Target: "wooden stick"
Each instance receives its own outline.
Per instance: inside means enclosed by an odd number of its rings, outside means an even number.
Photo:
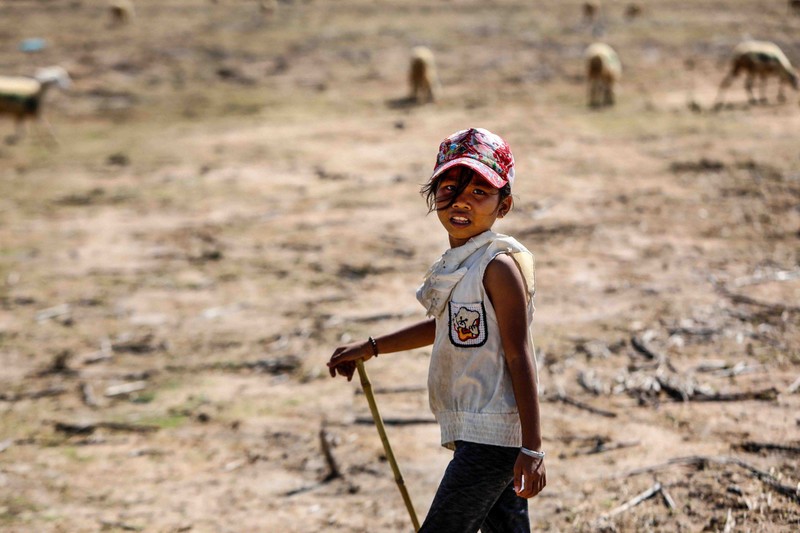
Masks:
[[[645,491],[636,496],[620,506],[603,515],[604,518],[609,518],[626,511],[645,501],[654,496],[661,491],[662,486],[660,482],[656,482],[655,484]]]
[[[323,480],[323,483],[341,477],[341,473],[331,449],[331,444],[328,432],[323,424],[320,430],[319,434],[322,450],[327,464],[329,468],[329,472]]]
[[[780,303],[774,303],[762,301],[745,295],[733,292],[727,287],[718,283],[716,286],[719,291],[734,302],[750,305],[763,308],[772,313],[779,314],[786,312],[791,313],[796,312],[800,312],[800,306],[787,305]]]
[[[800,389],[800,377],[799,377],[783,392],[786,394],[792,394],[796,392],[796,391]]]
[[[661,495],[665,504],[670,511],[674,511],[677,507],[674,500],[668,492],[666,488],[662,484],[661,491]]]
[[[800,504],[800,491],[798,491],[796,486],[786,485],[782,484],[772,475],[751,465],[740,459],[734,457],[720,456],[689,456],[687,457],[677,457],[669,460],[668,462],[632,470],[620,474],[613,477],[618,478],[628,477],[645,473],[650,473],[670,467],[675,466],[693,466],[697,468],[702,467],[710,463],[722,464],[723,465],[732,464],[737,465],[749,471],[755,477],[780,494],[785,496]]]
[[[57,385],[45,389],[33,391],[25,391],[18,393],[0,393],[0,401],[14,402],[26,399],[37,399],[61,395],[68,391],[62,386]]]
[[[658,366],[665,365],[670,370],[677,373],[677,371],[667,356],[661,353],[656,352],[648,346],[644,340],[634,335],[630,339],[633,347],[640,353],[652,361],[657,362]]]
[[[373,393],[377,395],[378,394],[388,394],[407,393],[426,392],[428,387],[422,386],[404,386],[402,387],[393,387],[373,388]],[[363,394],[363,390],[357,390],[356,394]]]
[[[88,382],[81,382],[80,386],[83,402],[90,407],[98,407],[99,404],[91,386]]]
[[[420,525],[412,504],[409,494],[405,486],[403,478],[398,465],[391,448],[385,428],[372,391],[372,387],[362,360],[357,360],[356,363],[363,391],[368,403],[377,429],[383,445],[386,456],[392,468],[395,478],[397,484],[410,516],[415,532],[420,530]]]
[[[596,442],[595,446],[588,450],[578,452],[578,454],[583,454],[587,455],[596,454],[607,452],[629,447],[634,447],[639,445],[640,441],[634,441],[611,443],[604,442],[598,439]]]
[[[557,392],[553,397],[554,400],[559,401],[604,417],[614,418],[618,415],[613,412],[600,409],[589,405],[569,397],[562,392]]]
[[[52,421],[56,430],[64,433],[76,435],[86,435],[91,434],[98,429],[102,428],[114,431],[145,433],[158,431],[160,428],[154,425],[149,425],[131,424],[119,422],[103,421],[95,423],[75,423],[56,421]]]
[[[384,418],[383,421],[384,425],[394,425],[398,426],[405,425],[428,424],[433,424],[437,422],[434,418]],[[370,424],[374,423],[374,419],[365,417],[357,417],[354,422],[357,424]]]
[[[791,454],[796,454],[800,455],[800,446],[794,446],[771,443],[765,442],[745,441],[739,447],[744,450],[750,452],[757,452],[763,450],[784,452]]]
[[[113,397],[126,395],[141,391],[147,388],[148,384],[146,381],[140,380],[142,381],[137,381],[119,384],[120,385],[109,386],[104,393],[106,397]]]
[[[754,400],[765,401],[773,401],[777,399],[778,395],[778,390],[773,387],[755,391],[748,391],[733,393],[719,393],[709,394],[697,393],[688,399],[692,401],[714,402]]]
[[[722,533],[732,533],[736,524],[735,520],[732,514],[732,509],[728,508],[726,522]]]

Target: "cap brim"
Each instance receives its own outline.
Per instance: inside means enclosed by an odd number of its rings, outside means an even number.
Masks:
[[[434,180],[450,169],[457,166],[465,166],[473,170],[490,185],[495,188],[499,189],[505,186],[509,181],[502,178],[493,170],[477,160],[467,157],[463,157],[449,161],[436,170],[429,180]]]

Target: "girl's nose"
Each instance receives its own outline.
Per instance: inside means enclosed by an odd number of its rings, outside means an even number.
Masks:
[[[466,191],[462,191],[456,198],[453,204],[453,207],[466,208],[468,209],[470,207],[467,199],[468,197]]]

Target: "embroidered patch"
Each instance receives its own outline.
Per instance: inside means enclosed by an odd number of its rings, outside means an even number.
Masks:
[[[482,302],[472,303],[455,303],[451,301],[449,304],[449,330],[451,343],[456,346],[463,347],[478,347],[484,345],[487,339],[486,313]]]

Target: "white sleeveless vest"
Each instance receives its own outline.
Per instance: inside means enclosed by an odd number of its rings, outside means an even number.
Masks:
[[[431,267],[417,293],[417,298],[436,321],[436,333],[431,357],[428,381],[430,407],[440,425],[442,446],[453,448],[457,440],[493,445],[515,447],[521,446],[521,424],[494,310],[483,285],[483,277],[487,266],[499,253],[511,254],[523,275],[528,293],[529,344],[536,368],[535,353],[530,332],[534,308],[534,256],[520,243],[511,237],[487,231],[459,247],[450,249]]]

